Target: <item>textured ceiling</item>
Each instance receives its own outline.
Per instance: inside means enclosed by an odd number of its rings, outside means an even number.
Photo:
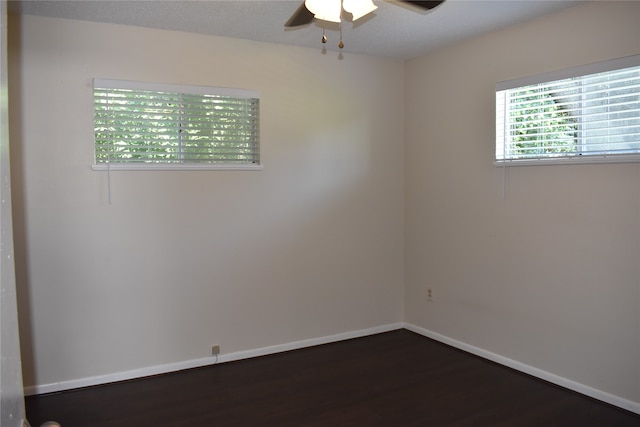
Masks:
[[[17,13],[157,28],[301,46],[338,51],[339,32],[335,24],[327,27],[328,45],[321,45],[322,27],[319,22],[294,29],[285,29],[284,24],[299,6],[303,0],[274,1],[270,0],[202,0],[198,1],[152,0],[94,0],[74,1],[52,0],[9,0],[9,13]],[[379,7],[376,12],[354,23],[346,22],[343,26],[344,52],[359,53],[403,59],[410,59],[459,40],[518,23],[583,2],[575,1],[512,0],[508,1],[464,0],[449,0],[428,13],[396,1],[374,1]]]

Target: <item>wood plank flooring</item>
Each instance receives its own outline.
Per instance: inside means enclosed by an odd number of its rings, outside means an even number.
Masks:
[[[59,421],[63,427],[116,427],[301,426],[516,426],[521,427],[584,426],[640,426],[640,416],[586,397],[463,352],[406,330],[386,333],[294,351],[147,378],[53,394],[26,397],[27,415],[32,427],[36,427],[48,420]]]

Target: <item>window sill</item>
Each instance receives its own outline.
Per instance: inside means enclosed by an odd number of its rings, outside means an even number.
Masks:
[[[526,159],[502,160],[494,160],[494,166],[499,167],[525,166],[562,165],[592,164],[611,163],[640,163],[640,155],[611,155],[609,156],[578,156],[564,157],[548,158]]]
[[[213,170],[238,171],[257,171],[263,169],[263,165],[237,164],[239,165],[231,164],[162,164],[154,163],[152,164],[139,163],[135,164],[92,164],[92,170],[97,171],[147,171],[188,170],[192,171]]]

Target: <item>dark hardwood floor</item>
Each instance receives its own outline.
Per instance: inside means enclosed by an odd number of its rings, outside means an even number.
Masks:
[[[63,427],[256,426],[562,426],[640,426],[640,416],[580,395],[455,349],[406,330],[400,330],[366,337],[273,355],[118,383],[46,395],[28,397],[26,401],[27,415],[32,426],[36,427],[48,420],[59,421]]]

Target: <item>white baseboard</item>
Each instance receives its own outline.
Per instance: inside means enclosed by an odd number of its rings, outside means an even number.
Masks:
[[[462,342],[437,333],[411,324],[405,323],[403,328],[467,352],[527,374],[579,393],[621,408],[635,413],[640,414],[640,403],[628,400],[623,398],[585,385],[522,363],[477,347]]]
[[[84,387],[104,384],[133,379],[205,366],[283,352],[298,349],[376,334],[404,328],[403,323],[396,323],[371,328],[304,340],[226,354],[221,354],[217,357],[210,357],[160,365],[104,375],[90,377],[59,382],[25,387],[23,392],[26,396],[57,392]]]

